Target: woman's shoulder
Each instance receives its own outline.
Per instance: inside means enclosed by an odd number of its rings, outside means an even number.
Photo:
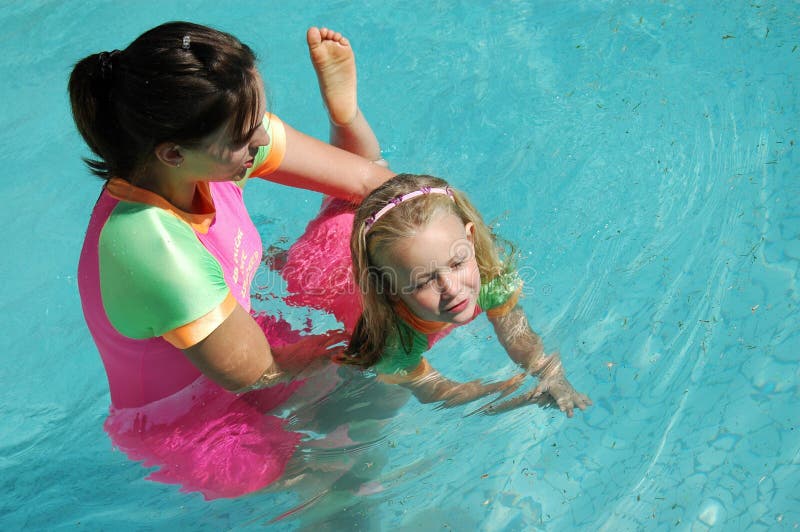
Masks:
[[[156,206],[141,203],[120,201],[115,207],[106,221],[100,234],[100,247],[123,247],[133,250],[137,249],[141,251],[148,249],[155,251],[161,248],[168,248],[197,240],[193,230],[185,221],[181,220],[169,212]]]
[[[218,262],[200,241],[192,227],[188,223],[169,212],[156,206],[137,203],[120,202],[111,214],[101,232],[98,245],[101,281],[110,281],[117,286],[121,281],[128,285],[138,285],[143,291],[147,286],[172,285],[202,286],[209,280],[214,284],[224,284],[222,269]]]
[[[99,278],[104,307],[111,322],[124,335],[135,338],[156,336],[195,319],[216,306],[229,292],[220,265],[203,245],[188,224],[160,208],[144,204],[120,202],[109,217],[101,233],[98,245]]]

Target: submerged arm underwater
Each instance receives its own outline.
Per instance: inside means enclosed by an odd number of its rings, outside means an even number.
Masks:
[[[428,403],[441,402],[440,408],[448,408],[468,403],[484,396],[500,392],[500,397],[504,397],[516,390],[524,380],[525,374],[517,375],[509,379],[494,383],[484,383],[479,380],[462,383],[448,379],[432,367],[424,357],[418,367],[408,375],[401,376],[381,374],[380,378],[385,382],[398,384],[410,390],[421,403]]]
[[[537,387],[532,391],[498,404],[488,405],[482,409],[482,413],[498,413],[529,404],[549,405],[554,401],[562,412],[571,418],[575,407],[583,410],[592,404],[588,396],[576,391],[567,379],[558,352],[546,356],[541,338],[531,328],[522,308],[517,304],[508,314],[489,318],[500,342],[506,350],[510,358],[524,369],[529,374],[537,377],[539,381]]]

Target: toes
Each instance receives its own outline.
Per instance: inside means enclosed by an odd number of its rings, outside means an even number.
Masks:
[[[348,46],[349,42],[341,33],[325,27],[319,29],[321,40],[328,40],[335,41],[343,45]]]
[[[310,27],[307,32],[307,43],[310,45],[314,45],[320,43],[322,38],[321,34],[319,29],[315,27]]]

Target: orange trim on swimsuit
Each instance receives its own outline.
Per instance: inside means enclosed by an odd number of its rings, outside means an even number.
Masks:
[[[377,379],[388,384],[400,384],[410,382],[419,379],[432,370],[432,368],[426,359],[423,356],[417,367],[405,374],[378,374]]]
[[[112,178],[105,186],[106,191],[113,197],[121,201],[139,203],[157,207],[169,212],[178,218],[184,221],[199,233],[206,234],[216,214],[208,183],[202,181],[197,183],[193,200],[193,208],[198,212],[192,213],[181,210],[156,193],[136,186],[121,178]]]
[[[504,316],[508,314],[516,305],[518,301],[521,294],[522,287],[520,286],[508,299],[506,302],[499,306],[488,310],[486,312],[488,318],[496,318]]]
[[[216,307],[203,316],[187,324],[167,332],[162,337],[168,342],[179,349],[186,349],[195,345],[206,338],[223,322],[230,316],[238,303],[232,294],[229,292],[225,299]]]
[[[444,322],[430,321],[422,319],[413,314],[411,310],[406,305],[402,300],[398,300],[395,304],[394,309],[398,316],[414,329],[419,332],[427,335],[437,333],[454,324]]]
[[[278,117],[268,112],[267,116],[270,123],[271,146],[269,155],[261,164],[251,172],[250,177],[263,177],[272,173],[278,169],[283,160],[286,150],[286,135],[283,123]]]

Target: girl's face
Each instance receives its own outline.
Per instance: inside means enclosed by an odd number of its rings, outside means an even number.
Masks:
[[[260,120],[258,125],[245,136],[247,140],[243,143],[234,143],[228,125],[206,137],[202,143],[202,147],[183,149],[184,158],[181,168],[185,175],[197,177],[204,181],[220,181],[241,180],[247,171],[251,167],[260,146],[269,145],[270,139],[263,124]],[[263,117],[266,112],[266,102],[263,85],[260,75],[256,72],[260,90],[259,103],[259,117]]]
[[[450,213],[433,218],[430,224],[413,236],[399,240],[383,253],[378,253],[377,261],[383,272],[389,276],[392,292],[389,296],[393,301],[400,300],[418,317],[425,320],[458,324],[468,322],[474,315],[481,284],[479,271],[475,256],[472,234],[474,228],[472,223],[464,224],[460,218]]]

